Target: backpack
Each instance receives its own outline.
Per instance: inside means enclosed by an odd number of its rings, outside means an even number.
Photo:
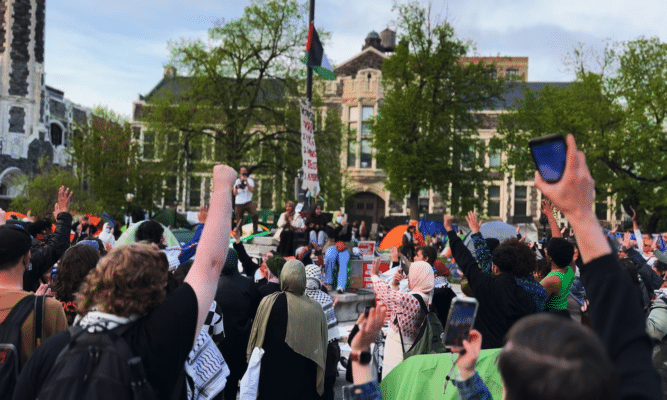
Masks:
[[[134,324],[127,324],[113,329],[92,333],[77,325],[70,329],[71,338],[68,344],[59,354],[44,382],[37,398],[41,400],[70,399],[155,399],[155,394],[147,381],[141,358],[134,356],[129,344],[123,336]]]
[[[444,353],[446,350],[442,341],[444,333],[444,329],[442,324],[438,318],[435,312],[429,310],[423,299],[420,295],[412,294],[418,301],[422,310],[425,314],[425,318],[421,326],[418,334],[409,350],[405,351],[403,341],[401,330],[399,325],[399,332],[404,356],[404,360],[414,355],[433,354]],[[398,318],[395,323],[398,325]]]
[[[31,312],[35,310],[34,326],[35,330],[35,348],[41,342],[42,336],[44,296],[28,295],[19,301],[12,309],[0,326],[0,393],[11,395],[14,391],[20,370],[21,358],[21,346],[22,338],[21,327]]]

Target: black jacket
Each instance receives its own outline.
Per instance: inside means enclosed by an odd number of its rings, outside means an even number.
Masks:
[[[224,358],[235,373],[242,372],[246,364],[246,349],[255,314],[261,298],[252,279],[242,275],[237,271],[229,275],[224,274],[220,276],[215,299],[222,312],[225,337],[219,344],[219,348]]]
[[[622,271],[617,258],[610,254],[591,261],[581,268],[581,281],[585,288],[590,303],[589,307],[593,329],[601,339],[616,369],[618,384],[618,399],[661,399],[661,384],[659,376],[651,364],[652,344],[648,336],[639,294],[626,272]]]
[[[247,253],[244,247],[243,243],[233,243],[233,247],[236,251],[240,262],[241,262],[243,271],[244,274],[254,280],[254,276],[255,272],[260,266],[251,259]]]
[[[23,278],[23,289],[26,291],[35,291],[39,288],[40,282],[40,277],[50,269],[59,259],[70,246],[70,236],[72,220],[72,215],[66,212],[60,212],[57,217],[56,229],[55,234],[47,236],[44,244],[31,248],[31,259],[32,269],[24,273]]]
[[[474,327],[482,334],[482,349],[499,348],[504,345],[504,337],[513,324],[521,318],[534,312],[536,308],[535,302],[527,292],[517,284],[515,277],[511,274],[505,273],[495,276],[486,273],[482,271],[468,249],[454,231],[447,232],[453,256],[461,270],[466,277],[475,296],[479,303],[478,311]]]

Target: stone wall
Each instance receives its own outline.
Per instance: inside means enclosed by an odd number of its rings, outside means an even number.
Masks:
[[[36,14],[35,37],[35,58],[38,63],[44,63],[44,43],[45,37],[44,33],[45,27],[45,0],[36,0]]]
[[[28,84],[30,53],[31,19],[32,13],[30,0],[14,0],[14,7],[12,31],[13,37],[11,45],[11,52],[10,56],[12,63],[9,82],[9,94],[12,95],[24,96],[28,95]]]
[[[25,133],[25,116],[26,116],[24,108],[20,107],[11,107],[9,111],[9,132],[18,133]]]
[[[5,53],[5,42],[7,31],[5,24],[5,16],[7,9],[7,0],[3,0],[0,4],[0,53]]]

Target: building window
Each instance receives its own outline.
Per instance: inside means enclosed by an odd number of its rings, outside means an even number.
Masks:
[[[527,186],[515,186],[514,201],[514,216],[527,216]]]
[[[603,221],[607,220],[607,215],[608,207],[606,202],[602,202],[600,203],[596,203],[595,206],[595,211],[597,219]]]
[[[426,198],[419,198],[418,205],[418,209],[420,214],[427,214],[429,211],[429,199],[428,197]]]
[[[63,141],[63,133],[62,129],[60,125],[53,123],[55,124],[51,124],[50,128],[51,132],[51,141],[54,146],[62,145]]]
[[[361,133],[363,137],[371,133],[371,121],[374,115],[374,106],[362,106],[362,126]]]
[[[356,139],[349,139],[348,141],[347,152],[347,166],[350,167],[355,167],[356,165],[357,147],[357,143]]]
[[[518,70],[514,68],[508,68],[506,71],[506,77],[510,78],[514,78],[518,76]]]
[[[374,204],[372,203],[367,203],[366,205],[366,209],[369,210],[373,210],[374,206]]]
[[[488,191],[487,213],[489,216],[496,217],[500,216],[500,186],[489,186]]]
[[[154,136],[152,133],[144,132],[143,149],[143,158],[146,159],[153,159],[155,158],[154,143]]]
[[[399,214],[403,213],[404,205],[404,200],[402,199],[396,199],[392,194],[389,201],[390,213],[395,214]]]
[[[360,202],[359,202],[357,203],[356,204],[356,209],[359,210],[364,210],[364,203]]]
[[[164,193],[164,204],[170,206],[174,204],[177,200],[177,176],[173,176],[166,179],[163,187]]]
[[[199,177],[190,177],[189,203],[189,207],[199,207],[201,204],[201,193],[202,179]]]
[[[489,154],[489,167],[492,168],[497,168],[501,166],[501,154],[499,153],[493,153]]]
[[[269,179],[263,179],[261,182],[261,196],[260,207],[263,209],[273,209],[273,181]]]
[[[366,139],[362,139],[361,141],[360,168],[371,168],[372,160],[372,145],[370,140]]]
[[[138,126],[134,126],[133,128],[132,126],[133,135],[133,139],[136,141],[140,140],[141,132],[141,128]]]
[[[357,122],[359,118],[359,111],[357,106],[355,106],[349,108],[349,115],[348,122]]]

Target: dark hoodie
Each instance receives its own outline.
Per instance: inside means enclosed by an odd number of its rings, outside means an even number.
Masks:
[[[514,323],[524,316],[534,313],[536,306],[531,296],[517,284],[515,277],[510,273],[503,273],[497,276],[490,275],[482,271],[468,249],[453,231],[447,232],[453,256],[461,270],[466,277],[479,303],[478,311],[474,327],[482,334],[482,349],[503,347],[505,335]]]

